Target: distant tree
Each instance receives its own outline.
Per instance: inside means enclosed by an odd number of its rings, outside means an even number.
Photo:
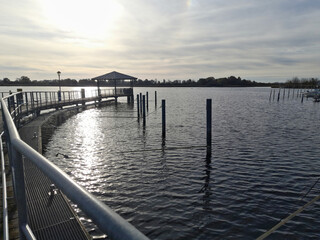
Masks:
[[[21,84],[26,84],[31,83],[31,81],[29,77],[25,76],[21,76],[21,77],[16,79],[16,81],[20,83]]]
[[[10,83],[11,82],[9,78],[3,78],[3,83],[6,84]]]

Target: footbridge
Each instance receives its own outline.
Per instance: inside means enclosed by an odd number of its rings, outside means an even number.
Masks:
[[[65,173],[37,151],[20,137],[18,130],[24,123],[25,118],[35,118],[45,111],[59,109],[74,106],[84,107],[90,104],[101,104],[105,101],[113,98],[116,102],[119,97],[127,97],[128,102],[133,101],[133,90],[125,89],[101,90],[97,94],[86,97],[84,91],[52,92],[20,92],[1,97],[1,111],[3,122],[3,130],[0,141],[1,149],[2,180],[3,234],[3,240],[13,239],[8,224],[8,198],[6,190],[6,176],[11,172],[15,199],[18,211],[18,223],[17,227],[20,239],[68,239],[72,240],[85,239],[91,239],[91,237],[78,219],[77,215],[70,205],[69,200],[78,206],[98,227],[104,233],[111,239],[148,239],[145,235],[74,181]],[[7,154],[9,169],[5,169],[4,159]]]

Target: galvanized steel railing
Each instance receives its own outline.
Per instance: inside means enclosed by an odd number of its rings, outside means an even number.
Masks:
[[[7,194],[6,178],[5,165],[4,157],[3,146],[2,137],[4,133],[3,131],[0,135],[0,146],[1,156],[0,154],[1,162],[1,168],[2,178],[3,204],[3,240],[9,240],[9,234],[8,217],[8,213]]]
[[[149,239],[133,226],[94,196],[81,187],[59,168],[23,141],[21,140],[12,117],[20,117],[17,113],[25,105],[24,101],[19,101],[18,93],[5,97],[1,99],[3,121],[4,123],[4,130],[6,138],[9,158],[12,169],[14,185],[15,195],[17,202],[20,228],[21,232],[21,238],[35,239],[28,225],[27,216],[27,209],[25,189],[23,163],[22,157],[24,156],[35,164],[61,191],[85,213],[89,216],[98,227],[112,239]],[[10,113],[6,104],[6,100],[10,107],[10,100],[14,105],[14,111]]]

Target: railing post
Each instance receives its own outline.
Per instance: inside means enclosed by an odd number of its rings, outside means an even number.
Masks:
[[[83,107],[85,104],[85,89],[81,89],[81,93],[82,103]]]
[[[38,92],[36,92],[36,95],[37,107],[39,106],[39,101]]]
[[[28,116],[29,112],[28,107],[29,109],[28,104],[29,104],[28,99],[28,94],[29,93],[25,92],[25,102],[27,114]]]
[[[34,106],[34,99],[33,92],[30,92],[31,104],[31,109],[33,112]]]

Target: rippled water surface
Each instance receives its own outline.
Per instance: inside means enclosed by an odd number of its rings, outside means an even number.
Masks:
[[[320,184],[317,184],[303,201],[299,201],[320,176],[320,133],[320,104],[309,100],[302,103],[300,98],[292,97],[269,102],[269,88],[137,88],[135,94],[148,91],[150,100],[146,127],[137,121],[136,104],[130,106],[124,102],[102,108],[86,110],[69,119],[57,129],[47,147],[46,156],[63,169],[81,185],[91,192],[152,239],[255,239],[319,193]],[[320,239],[320,203],[316,202],[296,217],[271,235],[270,239]],[[197,147],[206,145],[206,126],[205,103],[207,98],[212,98],[212,157],[208,156],[205,148]],[[167,111],[167,135],[164,142],[161,136],[161,99],[166,99]],[[158,92],[158,105],[154,106],[154,90]],[[68,154],[69,158],[56,157],[57,152]],[[90,228],[90,220],[83,218],[86,225]]]

